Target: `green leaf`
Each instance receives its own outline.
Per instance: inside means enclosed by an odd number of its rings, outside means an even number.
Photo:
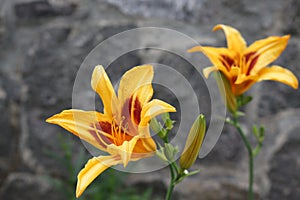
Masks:
[[[238,108],[239,108],[247,104],[251,101],[252,101],[253,97],[252,99],[252,96],[246,96],[242,94],[243,95],[238,96],[237,99]]]
[[[169,143],[165,143],[164,152],[165,156],[171,164],[171,162],[173,162],[175,156],[178,151],[178,149],[171,144]]]
[[[252,130],[253,128],[253,133],[257,140],[259,137],[259,131],[257,126],[255,125],[253,125]]]
[[[152,118],[150,122],[150,127],[155,133],[159,133],[162,129],[163,128],[161,124],[160,124],[156,118]]]

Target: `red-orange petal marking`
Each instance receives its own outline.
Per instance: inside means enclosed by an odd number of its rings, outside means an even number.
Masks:
[[[110,135],[111,135],[111,124],[108,122],[99,122],[95,124],[90,125],[97,130],[94,130],[90,131],[90,133],[101,146],[105,148],[108,147],[106,146],[112,143],[112,142],[109,138],[105,137],[100,131],[104,132]]]
[[[133,107],[132,106],[133,101],[132,96],[129,102],[130,115],[132,112],[133,114],[133,116],[132,116],[134,120],[134,121],[137,125],[139,124],[141,120],[141,116],[140,116],[142,108],[140,101],[139,102],[138,98],[135,98]],[[133,109],[133,113],[132,110],[132,108]]]
[[[251,52],[245,55],[245,63],[247,64],[249,60],[250,63],[248,67],[246,75],[250,75],[251,70],[253,69],[258,60],[259,56],[260,55],[256,55],[256,52]]]
[[[234,60],[229,57],[230,56],[225,55],[221,55],[221,59],[220,60],[225,67],[226,67],[229,72],[231,67],[234,63]]]

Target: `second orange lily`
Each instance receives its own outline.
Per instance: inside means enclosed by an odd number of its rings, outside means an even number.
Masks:
[[[228,48],[219,48],[204,46],[197,46],[189,49],[189,52],[202,52],[208,57],[213,64],[213,66],[205,68],[203,71],[206,79],[212,71],[219,71],[224,74],[231,86],[232,91],[235,96],[238,96],[246,92],[254,83],[266,80],[272,80],[284,83],[294,88],[294,89],[298,88],[298,81],[295,75],[289,70],[276,65],[268,67],[268,65],[278,58],[287,45],[290,36],[286,35],[281,37],[277,36],[272,36],[255,42],[248,47],[244,39],[241,35],[239,31],[229,26],[220,24],[214,27],[213,31],[221,29],[225,32]]]

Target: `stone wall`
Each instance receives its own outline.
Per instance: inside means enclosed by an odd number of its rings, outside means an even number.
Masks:
[[[300,78],[300,14],[299,16],[300,4],[298,0],[266,0],[262,1],[232,0],[156,0],[150,1],[128,0],[60,0],[0,0],[0,113],[0,128],[1,132],[0,149],[0,199],[10,200],[19,199],[64,199],[42,176],[64,177],[63,167],[54,159],[48,156],[46,151],[62,153],[58,147],[57,134],[68,134],[58,127],[46,124],[45,119],[55,113],[72,106],[72,90],[77,71],[87,54],[98,44],[113,35],[133,28],[149,26],[168,28],[184,33],[205,45],[225,45],[224,36],[220,33],[211,33],[211,28],[219,23],[232,25],[241,31],[249,43],[270,35],[291,34],[292,38],[286,50],[276,63],[288,67]],[[246,109],[251,121],[245,121],[244,126],[257,122],[266,124],[266,140],[262,151],[255,161],[255,191],[257,199],[274,200],[281,199],[297,200],[300,195],[299,129],[300,111],[300,93],[282,84],[273,82],[262,82],[249,91],[255,98]],[[201,173],[186,180],[176,190],[176,199],[214,200],[225,199],[246,199],[247,179],[247,155],[239,137],[231,127],[224,126],[224,132],[212,152],[205,158],[197,161],[197,167],[201,168]],[[154,62],[182,66],[182,71],[197,89],[197,82],[192,73],[184,68],[185,63],[169,55],[163,55],[159,52],[140,52],[121,57],[113,65],[132,66],[147,62]],[[167,184],[169,178],[166,169],[151,173],[130,175],[128,185],[148,185],[160,181]],[[171,49],[183,48],[182,44],[170,38]],[[130,41],[125,41],[117,47],[126,49],[126,45],[130,45]],[[191,57],[200,56],[194,53]],[[165,42],[158,39],[157,43]],[[208,60],[202,61],[208,65]],[[190,94],[183,93],[186,97]]]

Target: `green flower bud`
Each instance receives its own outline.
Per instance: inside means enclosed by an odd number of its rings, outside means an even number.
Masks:
[[[200,114],[198,117],[195,121],[191,128],[184,148],[183,153],[180,158],[179,163],[182,170],[184,170],[190,168],[194,163],[197,158],[204,138],[206,130],[206,121],[204,115]]]
[[[237,100],[236,101],[236,96],[233,94],[232,89],[230,84],[226,78],[222,73],[214,73],[213,75],[216,81],[220,92],[223,99],[226,104],[227,109],[232,113],[234,113],[237,111],[238,107]]]

